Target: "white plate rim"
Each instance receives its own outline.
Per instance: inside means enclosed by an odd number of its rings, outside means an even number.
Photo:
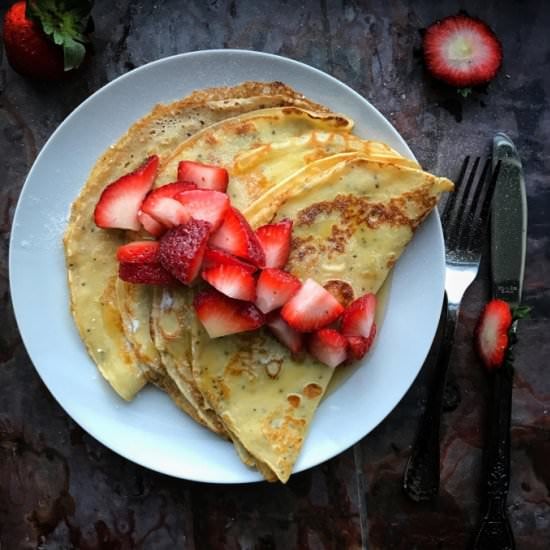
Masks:
[[[268,63],[282,63],[293,70],[303,71],[333,84],[360,103],[376,121],[393,133],[393,146],[406,156],[414,158],[413,153],[398,132],[384,116],[364,98],[347,85],[320,70],[292,59],[262,52],[232,49],[218,50],[214,49],[185,53],[163,58],[144,65],[119,77],[102,87],[80,104],[59,126],[51,135],[36,158],[23,186],[13,219],[9,256],[10,289],[16,320],[25,346],[38,373],[54,397],[66,412],[86,431],[103,444],[127,459],[150,469],[180,478],[215,483],[241,483],[261,481],[262,477],[237,463],[214,471],[188,470],[181,465],[151,461],[150,456],[142,457],[138,446],[120,443],[112,434],[108,437],[81,411],[76,411],[59,392],[51,374],[43,369],[40,354],[45,342],[38,344],[29,336],[30,319],[25,302],[25,290],[19,282],[25,260],[24,234],[21,223],[25,206],[29,204],[29,191],[41,166],[51,147],[69,124],[103,94],[124,82],[163,64],[177,62],[185,63],[191,59],[206,59],[210,56],[240,57],[248,61],[261,59]],[[438,263],[433,265],[432,284],[429,307],[422,348],[415,354],[415,365],[402,379],[393,381],[400,387],[393,395],[391,406],[386,406],[365,424],[347,426],[346,436],[328,437],[319,452],[311,449],[316,443],[311,437],[307,439],[295,469],[295,474],[325,461],[342,452],[371,432],[397,405],[414,381],[428,352],[436,329],[443,296],[444,253],[442,233],[438,215],[435,211],[425,222],[404,255],[410,255],[415,242],[429,233]],[[339,390],[327,398],[320,408],[313,423],[311,431],[320,423],[328,430],[337,429],[343,413],[338,397]],[[399,298],[392,287],[387,307],[390,312]],[[115,416],[124,415],[125,408],[133,406],[124,404],[116,407]],[[384,335],[385,321],[378,339]],[[315,99],[314,94],[305,94]],[[372,355],[377,353],[376,346]]]

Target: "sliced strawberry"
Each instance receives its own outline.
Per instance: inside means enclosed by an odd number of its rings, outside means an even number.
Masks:
[[[371,328],[371,332],[368,338],[361,336],[347,336],[348,344],[348,355],[350,359],[357,360],[361,359],[368,352],[371,347],[377,332],[377,328],[375,323],[373,323]]]
[[[265,225],[256,230],[256,234],[261,244],[265,254],[265,267],[282,268],[286,265],[290,251],[291,235],[293,222],[290,220],[286,219],[277,223]]]
[[[256,298],[256,282],[250,271],[243,267],[236,265],[221,264],[203,271],[202,278],[226,296],[237,299],[250,301],[253,302]]]
[[[141,206],[141,211],[152,217],[153,219],[167,228],[174,227],[184,223],[189,220],[190,215],[186,209],[174,197],[179,193],[196,189],[196,185],[192,183],[182,182],[173,182],[155,189],[149,193]]]
[[[282,319],[278,313],[270,315],[266,323],[266,324],[279,341],[294,353],[298,353],[302,351],[304,338],[303,334],[295,330],[291,327]]]
[[[146,231],[151,235],[155,237],[159,237],[166,231],[166,227],[160,223],[156,221],[153,217],[146,213],[140,210],[138,213],[138,219],[141,224]]]
[[[163,236],[160,241],[159,256],[161,265],[172,274],[178,280],[187,285],[191,284],[199,273],[210,232],[210,223],[200,220],[190,219],[188,222],[168,230]]]
[[[346,338],[336,330],[328,328],[324,328],[313,333],[310,338],[308,348],[311,355],[329,367],[334,368],[346,360],[347,356],[347,349],[348,343]]]
[[[160,263],[156,262],[157,263],[119,263],[119,278],[125,281],[136,284],[163,285],[167,285],[175,283],[176,281],[168,271],[164,269]]]
[[[207,269],[221,264],[228,265],[237,265],[247,269],[250,273],[254,273],[257,269],[257,267],[239,259],[225,251],[213,248],[207,248],[203,262],[203,269]]]
[[[224,216],[229,206],[229,199],[226,194],[216,191],[211,190],[197,189],[198,190],[186,191],[176,194],[175,199],[183,205],[191,216],[191,217],[209,222],[212,227],[211,232],[216,231],[221,224]]]
[[[509,304],[503,300],[493,299],[485,306],[478,322],[475,333],[475,339],[477,351],[487,369],[492,369],[501,366],[504,360],[509,341],[508,332],[513,319]]]
[[[116,256],[118,261],[122,263],[159,263],[159,243],[156,241],[149,240],[147,241],[136,241],[128,243],[119,247]]]
[[[237,209],[230,207],[226,212],[222,225],[212,236],[209,243],[211,246],[219,248],[248,261],[259,267],[263,267],[265,263],[265,255],[258,239],[248,223],[242,214]]]
[[[268,269],[262,271],[258,279],[256,293],[256,305],[264,314],[281,307],[298,291],[301,286],[299,279],[289,273],[279,269]]]
[[[366,338],[370,337],[376,310],[376,297],[373,293],[368,293],[355,300],[347,307],[342,315],[340,329],[343,335],[348,336],[362,336]]]
[[[427,68],[433,76],[452,86],[463,88],[485,84],[494,78],[500,68],[502,60],[502,47],[497,37],[487,24],[480,20],[462,14],[445,18],[431,25],[426,31],[423,38],[424,57]]]
[[[187,181],[195,183],[200,188],[213,190],[222,192],[226,191],[229,179],[228,172],[223,168],[217,166],[199,163],[192,161],[180,161],[178,165],[178,180],[183,181]]]
[[[97,226],[104,228],[112,228],[127,229],[136,231],[140,229],[140,224],[138,218],[138,212],[143,199],[151,188],[157,173],[159,158],[155,155],[149,158],[141,167],[134,171],[121,177],[107,186],[102,193],[94,211],[94,220]]]
[[[208,289],[198,293],[194,300],[193,304],[198,317],[207,332],[211,338],[215,338],[236,333],[254,330],[260,327],[265,323],[265,319],[263,315],[252,303],[236,300],[228,297],[213,289]]]
[[[311,279],[307,279],[298,291],[284,306],[281,311],[282,318],[293,328],[301,332],[307,332],[314,331],[329,324],[337,319],[344,309],[342,305],[325,289],[315,281]]]

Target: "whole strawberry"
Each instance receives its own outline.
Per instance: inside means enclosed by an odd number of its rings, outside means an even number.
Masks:
[[[3,38],[7,58],[13,69],[23,75],[33,78],[51,80],[60,78],[66,72],[76,68],[82,63],[86,54],[87,34],[92,30],[90,12],[93,2],[86,0],[30,0],[15,2],[4,15]]]

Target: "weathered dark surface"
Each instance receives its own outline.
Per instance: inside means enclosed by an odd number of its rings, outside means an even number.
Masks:
[[[535,309],[531,320],[521,323],[512,420],[512,482],[508,508],[519,549],[543,550],[550,539],[550,378],[547,372],[550,324],[550,187],[547,181],[550,155],[550,11],[545,2],[433,2],[287,1],[111,2],[100,0],[95,3],[95,54],[83,70],[62,84],[34,84],[13,73],[1,50],[0,81],[0,297],[0,548],[7,548],[155,548],[275,548],[466,549],[477,521],[486,381],[471,349],[471,334],[482,303],[488,296],[487,267],[467,297],[452,365],[464,394],[460,407],[444,416],[442,491],[436,504],[420,505],[408,501],[401,491],[401,477],[426,393],[427,372],[423,372],[398,407],[375,431],[354,447],[328,463],[293,477],[287,487],[259,484],[244,486],[213,486],[170,479],[127,462],[88,436],[63,412],[40,381],[27,356],[16,327],[9,300],[7,254],[11,220],[21,186],[38,150],[63,118],[93,91],[130,69],[163,56],[197,49],[228,47],[255,49],[292,57],[329,72],[362,93],[392,121],[427,168],[452,177],[462,156],[485,149],[495,129],[507,131],[516,141],[525,164],[529,204],[529,236],[524,300]],[[419,28],[464,6],[490,23],[504,42],[504,68],[488,89],[465,100],[427,79],[416,52],[420,43]]]

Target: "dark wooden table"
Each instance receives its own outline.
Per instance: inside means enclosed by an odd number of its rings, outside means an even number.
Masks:
[[[477,521],[487,381],[472,351],[471,334],[482,304],[488,296],[487,265],[466,298],[452,365],[463,393],[459,407],[443,416],[442,491],[436,503],[421,505],[409,501],[402,492],[401,479],[419,416],[425,401],[430,368],[425,368],[403,400],[383,423],[353,448],[325,464],[292,477],[287,486],[265,484],[218,486],[176,480],[144,469],[112,453],[80,429],[57,404],[34,371],[18,333],[10,302],[7,259],[11,220],[21,187],[37,152],[60,122],[93,91],[133,68],[170,54],[209,48],[243,48],[276,53],[308,63],[338,77],[373,103],[399,130],[425,167],[438,173],[455,177],[462,156],[486,151],[495,130],[506,130],[516,141],[525,165],[529,207],[529,229],[524,301],[533,307],[532,319],[521,322],[512,418],[512,480],[508,508],[519,549],[540,550],[550,547],[550,377],[548,373],[550,318],[550,99],[550,11],[545,1],[513,2],[466,2],[325,0],[300,2],[265,0],[131,2],[98,0],[95,5],[94,54],[82,71],[60,84],[34,84],[13,72],[2,53],[0,76],[0,324],[0,548],[83,549],[173,548],[284,549],[302,548],[435,549],[461,549],[469,547]],[[491,24],[503,42],[505,63],[495,82],[466,99],[427,78],[419,58],[420,30],[434,20],[465,7]],[[2,14],[10,2],[2,2]]]

